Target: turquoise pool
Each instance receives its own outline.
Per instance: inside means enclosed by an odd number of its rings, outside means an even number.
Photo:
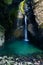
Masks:
[[[34,53],[36,53],[40,52],[41,54],[42,50],[38,49],[37,47],[33,45],[29,42],[22,41],[18,40],[20,41],[17,40],[16,41],[12,41],[5,43],[5,45],[3,47],[2,51],[0,50],[2,54],[13,55],[15,54],[20,55],[26,55]]]

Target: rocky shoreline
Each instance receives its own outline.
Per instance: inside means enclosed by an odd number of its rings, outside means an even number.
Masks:
[[[36,54],[35,55],[25,56],[14,56],[16,55],[10,56],[0,56],[0,65],[43,65],[43,53],[42,55]]]

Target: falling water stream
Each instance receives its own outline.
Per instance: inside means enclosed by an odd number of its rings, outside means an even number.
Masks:
[[[25,18],[25,33],[24,31],[25,35],[25,39],[23,40],[28,41],[30,40],[28,40],[27,31],[27,17],[26,14],[24,20]]]

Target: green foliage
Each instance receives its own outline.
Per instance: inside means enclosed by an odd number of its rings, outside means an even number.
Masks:
[[[5,0],[3,1],[7,4],[12,4],[12,0]]]
[[[11,9],[9,13],[11,16],[16,17],[17,17],[18,9],[18,7],[15,7]]]
[[[1,20],[0,24],[3,25],[7,30],[7,26],[8,27],[12,28],[14,22],[17,22],[13,20],[15,20],[15,18],[17,18],[18,7],[13,6],[15,7],[13,7],[11,3],[11,7],[10,5],[8,6],[7,6],[8,2],[11,2],[13,0],[4,0],[7,4],[5,4],[1,2],[0,3],[0,10],[1,8],[0,15],[1,19],[0,22]]]

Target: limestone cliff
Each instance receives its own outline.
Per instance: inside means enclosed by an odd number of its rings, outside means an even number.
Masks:
[[[41,25],[43,22],[43,0],[34,0],[34,3],[37,3],[33,6],[35,6],[34,9],[34,13],[36,21],[38,24],[39,25]]]

